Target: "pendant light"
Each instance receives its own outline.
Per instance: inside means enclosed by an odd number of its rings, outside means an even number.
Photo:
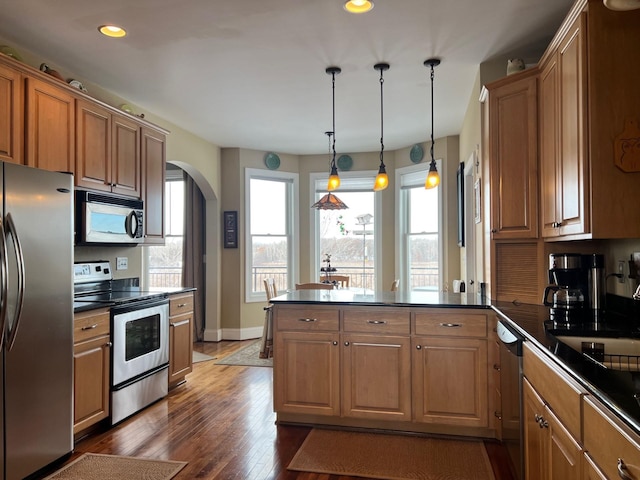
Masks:
[[[311,206],[314,208],[322,210],[329,210],[346,209],[349,207],[338,198],[330,192],[337,189],[340,184],[335,158],[336,158],[335,141],[335,75],[341,72],[341,68],[333,66],[326,69],[326,73],[332,75],[332,91],[333,131],[324,132],[329,137],[330,149],[332,154],[330,175],[327,187],[328,193]]]
[[[442,60],[435,58],[424,60],[424,65],[430,67],[431,93],[431,146],[430,150],[431,160],[429,171],[426,179],[425,186],[426,189],[436,188],[440,182],[440,177],[438,173],[434,156],[434,105],[433,101],[434,67],[440,64]]]
[[[380,133],[381,131],[380,142],[381,146],[380,155],[380,163],[379,170],[374,183],[374,191],[380,191],[387,188],[389,181],[386,171],[386,167],[383,160],[384,147],[383,138],[383,87],[384,81],[383,76],[383,72],[389,69],[390,67],[388,63],[379,63],[374,65],[374,69],[380,72],[380,120],[381,126]]]

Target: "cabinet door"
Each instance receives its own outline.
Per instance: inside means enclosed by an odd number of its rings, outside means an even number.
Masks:
[[[493,239],[538,238],[537,143],[537,81],[535,76],[530,75],[524,78],[508,83],[503,84],[489,91],[489,123],[491,194],[491,230]]]
[[[558,224],[561,214],[559,210],[561,191],[558,179],[559,158],[559,118],[558,77],[557,56],[553,55],[543,67],[540,75],[539,110],[541,129],[540,133],[541,205],[541,225],[543,237],[553,237],[559,234]]]
[[[483,339],[414,337],[412,351],[412,361],[414,420],[420,422],[477,427],[488,427],[488,396],[487,341]]]
[[[548,430],[549,450],[550,460],[549,464],[550,470],[550,479],[579,480],[582,478],[582,448],[558,419],[547,407],[544,416],[546,423],[542,423]]]
[[[111,190],[115,193],[136,197],[140,197],[141,193],[140,126],[135,121],[120,115],[114,114],[112,117],[112,156],[111,179]]]
[[[142,131],[142,163],[143,167],[142,196],[145,207],[145,231],[144,244],[164,244],[164,199],[165,177],[165,135],[143,126]]]
[[[20,164],[24,162],[22,156],[23,140],[23,126],[22,117],[23,107],[22,84],[21,86],[22,75],[18,72],[8,67],[0,65],[0,160]]]
[[[109,388],[110,374],[110,337],[107,335],[94,338],[74,345],[74,434],[79,432],[109,416],[110,408]]]
[[[549,470],[548,466],[549,458],[547,449],[548,443],[548,432],[541,423],[544,419],[545,406],[543,401],[528,381],[524,378],[523,383],[523,411],[524,433],[523,446],[525,454],[525,479],[532,480],[549,480]]]
[[[587,167],[586,102],[587,87],[585,57],[586,59],[586,48],[584,34],[586,22],[586,14],[582,13],[570,28],[559,46],[557,55],[559,76],[559,110],[560,133],[559,140],[560,148],[559,177],[560,190],[558,198],[561,216],[558,220],[560,224],[560,235],[579,234],[589,232],[589,208],[587,189],[589,183]]]
[[[169,385],[182,380],[184,376],[192,371],[193,329],[193,313],[189,312],[181,315],[170,318],[170,332],[169,345],[170,349],[169,366]]]
[[[76,185],[92,189],[111,192],[111,170],[112,166],[111,159],[112,152],[111,137],[111,113],[106,109],[92,102],[78,99],[76,110],[77,119],[76,148],[76,174],[75,179]]]
[[[53,171],[74,172],[75,164],[75,98],[63,89],[56,86],[34,78],[27,78],[26,110],[27,120],[26,144],[27,166]]]
[[[410,337],[392,337],[350,334],[342,336],[342,410],[344,416],[360,418],[403,421],[411,419]]]
[[[583,457],[583,480],[607,480],[607,477],[602,472],[596,465],[589,455],[588,452],[584,452]]]
[[[339,367],[340,353],[338,333],[279,332],[275,337],[274,370],[274,408],[276,412],[336,416],[340,416],[340,371]]]

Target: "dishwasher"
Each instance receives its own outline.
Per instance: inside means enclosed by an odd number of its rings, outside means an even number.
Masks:
[[[522,382],[523,377],[522,344],[524,337],[503,321],[497,321],[497,334],[500,341],[500,388],[501,408],[500,415],[502,422],[502,441],[506,448],[509,455],[516,478],[522,480],[524,473],[523,425],[521,421],[523,408],[522,399],[522,393],[523,389]]]

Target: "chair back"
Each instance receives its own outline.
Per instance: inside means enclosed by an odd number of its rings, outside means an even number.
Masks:
[[[308,283],[296,284],[295,286],[296,290],[330,290],[334,289],[334,288],[333,284],[321,283],[320,282],[316,283],[310,282],[312,283]]]
[[[400,281],[399,279],[395,279],[392,283],[391,287],[391,291],[393,292],[398,291]]]
[[[339,284],[341,288],[349,288],[350,282],[350,276],[346,275],[339,275],[331,274],[328,278],[331,282],[335,284]],[[326,277],[320,279],[322,282]]]
[[[267,298],[267,302],[270,302],[272,298],[276,297],[277,295],[277,290],[275,282],[275,279],[271,277],[264,279],[264,285],[266,293]]]

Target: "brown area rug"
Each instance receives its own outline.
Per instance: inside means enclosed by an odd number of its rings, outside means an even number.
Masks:
[[[124,479],[131,480],[168,480],[173,478],[188,462],[157,460],[144,458],[86,453],[43,480],[120,480]]]
[[[228,365],[251,366],[273,367],[273,358],[260,358],[260,351],[261,343],[259,339],[249,344],[237,351],[215,362],[216,365]]]
[[[453,440],[410,436],[313,429],[309,434],[288,466],[290,470],[391,480],[411,480],[415,479],[434,480],[496,480],[483,442],[470,440]]]

